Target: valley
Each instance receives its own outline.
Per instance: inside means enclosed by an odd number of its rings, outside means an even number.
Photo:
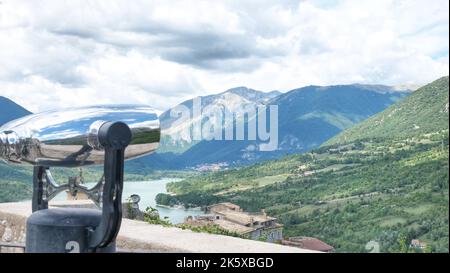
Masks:
[[[183,204],[187,206],[205,206],[213,203],[227,201],[237,204],[247,210],[258,211],[263,208],[270,214],[278,218],[285,226],[285,236],[313,236],[330,243],[340,252],[364,252],[366,244],[371,241],[380,242],[382,252],[401,252],[406,242],[418,238],[429,245],[428,251],[448,252],[449,150],[448,111],[448,77],[444,77],[414,92],[411,96],[337,136],[311,152],[289,156],[244,168],[203,175],[168,185],[169,191],[178,194],[164,200],[171,204]],[[262,187],[259,181],[273,181]],[[281,182],[271,178],[284,176]]]
[[[448,172],[448,130],[439,133],[431,143],[423,144],[418,140],[410,141],[405,148],[404,142],[358,142],[359,147],[345,152],[329,152],[339,146],[332,146],[306,154],[292,156],[276,161],[275,166],[272,162],[254,166],[240,170],[226,171],[220,174],[211,174],[168,185],[169,191],[178,193],[173,203],[180,202],[188,206],[208,205],[210,203],[229,201],[237,204],[248,210],[258,211],[263,207],[271,215],[279,218],[285,226],[285,235],[290,236],[311,236],[319,238],[332,244],[340,251],[364,251],[365,244],[372,240],[382,241],[382,251],[396,251],[397,237],[404,233],[410,239],[418,237],[433,246],[435,251],[446,251],[448,243]],[[261,187],[253,182],[258,179],[263,180],[281,175],[287,176],[285,180]],[[389,242],[384,236],[392,237]]]

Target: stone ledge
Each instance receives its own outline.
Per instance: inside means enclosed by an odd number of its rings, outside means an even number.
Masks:
[[[118,248],[141,252],[188,253],[268,253],[316,253],[318,252],[298,248],[226,236],[203,233],[198,233],[188,230],[172,227],[165,227],[158,225],[152,225],[145,222],[126,219],[123,219],[117,242]],[[26,219],[31,213],[31,202],[4,203],[0,203],[0,241],[24,243],[25,238],[25,229]],[[52,202],[50,206],[80,206],[84,207],[90,204],[85,201],[61,201],[59,202]]]

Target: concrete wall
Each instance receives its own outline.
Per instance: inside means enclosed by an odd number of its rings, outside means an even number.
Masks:
[[[179,228],[152,225],[145,222],[127,219],[123,219],[117,242],[118,247],[124,249],[139,252],[186,252],[199,253],[203,252],[208,253],[237,253],[241,252],[258,253],[287,253],[294,252],[298,253],[315,252],[298,248],[256,241],[237,238],[227,236],[193,232],[189,230],[183,230]],[[16,203],[4,203],[0,204],[0,242],[17,242],[24,243],[26,234],[26,219],[31,213],[31,202],[20,202]],[[89,201],[80,201],[74,201],[52,202],[51,206],[61,206],[90,207]]]

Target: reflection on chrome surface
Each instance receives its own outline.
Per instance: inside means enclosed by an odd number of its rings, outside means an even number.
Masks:
[[[107,121],[121,121],[127,124],[132,132],[132,140],[125,152],[125,158],[130,159],[149,154],[158,148],[160,137],[160,126],[158,116],[152,108],[142,105],[106,105],[104,106],[94,106],[78,108],[73,108],[57,111],[51,111],[30,115],[10,122],[0,127],[0,158],[10,162],[46,166],[76,167],[103,163],[104,157],[104,151],[99,143],[97,135],[99,128]]]

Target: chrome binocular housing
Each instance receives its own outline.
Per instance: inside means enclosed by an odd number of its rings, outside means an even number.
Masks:
[[[131,140],[125,152],[125,159],[131,159],[150,154],[158,148],[160,139],[160,125],[158,116],[154,109],[144,105],[107,105],[105,106],[93,106],[45,112],[29,115],[10,122],[0,127],[0,158],[8,162],[38,166],[55,167],[77,167],[104,164],[104,148],[99,140],[99,132],[101,127],[109,121],[120,121],[128,125],[132,134]]]

